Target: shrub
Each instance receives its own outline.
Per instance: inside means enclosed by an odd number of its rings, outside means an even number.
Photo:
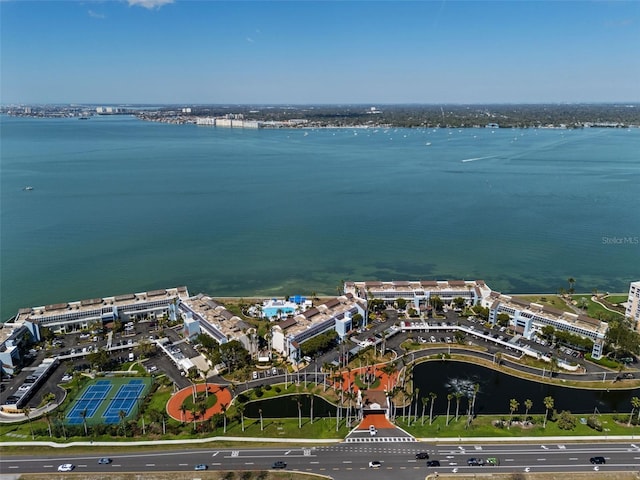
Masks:
[[[559,416],[557,424],[559,429],[566,430],[573,430],[576,425],[576,420],[572,415],[570,411],[562,411]]]
[[[280,393],[281,392],[281,388],[280,386],[276,386],[275,385],[274,390],[276,393]]]
[[[603,427],[602,423],[598,417],[594,415],[591,416],[587,418],[587,425],[591,428],[597,431],[601,432],[603,431]]]

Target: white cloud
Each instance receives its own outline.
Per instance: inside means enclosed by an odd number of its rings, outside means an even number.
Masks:
[[[103,14],[102,14],[95,12],[92,10],[88,10],[88,15],[93,18],[100,19],[104,19],[107,17]]]
[[[149,9],[159,8],[166,4],[170,4],[174,2],[174,0],[127,0],[130,7],[131,6],[140,6]]]
[[[254,43],[254,40],[250,37],[248,37],[246,38],[247,42]]]

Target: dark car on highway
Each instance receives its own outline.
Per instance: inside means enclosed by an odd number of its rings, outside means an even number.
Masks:
[[[590,463],[593,464],[605,464],[606,462],[605,458],[602,456],[596,456],[590,458]]]
[[[437,460],[430,460],[426,462],[426,466],[429,467],[440,467],[440,462]]]
[[[273,463],[272,468],[275,469],[282,469],[286,468],[286,463],[282,461],[277,461]]]
[[[429,459],[429,457],[428,453],[424,452],[418,452],[420,453],[416,453],[415,456],[416,459]]]

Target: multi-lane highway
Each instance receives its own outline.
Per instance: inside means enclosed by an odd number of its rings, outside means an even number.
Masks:
[[[0,462],[0,473],[55,473],[60,464],[73,463],[75,473],[94,472],[107,473],[169,471],[192,471],[197,464],[206,464],[210,470],[268,470],[277,459],[286,462],[287,470],[323,474],[338,480],[354,480],[369,470],[372,477],[387,478],[391,472],[396,480],[422,479],[430,473],[477,473],[491,471],[506,473],[515,472],[559,472],[566,473],[576,471],[640,471],[640,443],[587,443],[509,444],[475,444],[438,445],[414,442],[410,443],[385,443],[335,444],[327,446],[282,448],[278,447],[226,449],[165,450],[152,452],[115,454],[104,448],[96,447],[95,453],[88,455],[3,456]],[[499,459],[499,466],[467,466],[467,460],[472,457],[485,459],[491,457]],[[440,467],[427,467],[426,460],[417,460],[414,455],[419,452],[427,452],[432,460],[439,460]],[[605,465],[592,465],[589,460],[592,456],[602,456],[607,460]],[[381,468],[372,471],[368,465],[373,459],[381,462]],[[100,457],[110,457],[113,461],[109,464],[97,464]]]

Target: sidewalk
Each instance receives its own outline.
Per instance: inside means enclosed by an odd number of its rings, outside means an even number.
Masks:
[[[118,442],[92,442],[88,441],[64,443],[48,442],[50,441],[1,442],[0,447],[9,447],[13,446],[22,447],[26,446],[41,447],[64,448],[79,446],[89,447],[146,446],[196,444],[202,444],[219,441],[234,442],[322,444],[343,443],[345,439],[271,438],[218,436],[199,439],[188,439]],[[511,443],[519,443],[528,442],[540,444],[563,442],[567,443],[584,442],[596,443],[601,442],[611,442],[640,441],[640,433],[639,435],[615,436],[567,436],[545,437],[469,437],[415,438],[419,441],[432,444],[446,444]]]

